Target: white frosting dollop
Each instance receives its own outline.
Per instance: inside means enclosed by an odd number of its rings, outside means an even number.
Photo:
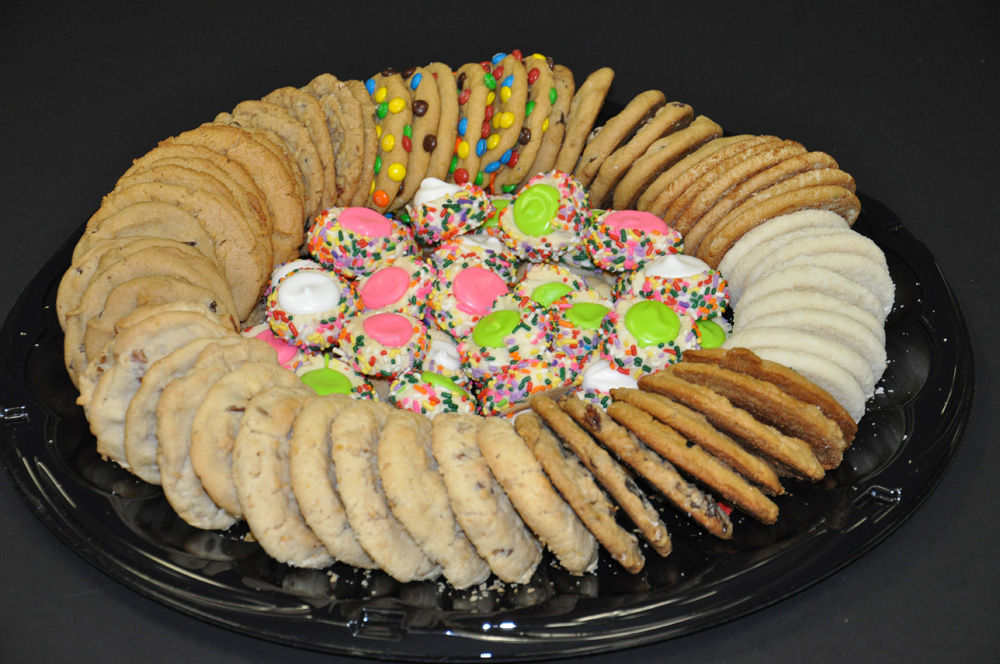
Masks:
[[[581,384],[581,389],[585,392],[593,392],[606,394],[616,388],[637,388],[638,384],[635,379],[612,368],[609,362],[605,360],[597,360],[590,364],[583,372]]]
[[[341,301],[341,288],[335,276],[325,271],[307,270],[290,274],[280,284],[277,291],[277,300],[279,308],[292,315],[306,315],[335,310]]]
[[[427,356],[427,363],[433,362],[439,367],[443,368],[450,371],[458,371],[461,367],[461,359],[456,345],[453,343],[435,336],[431,341]]]
[[[280,265],[273,270],[271,275],[270,286],[273,289],[277,288],[278,282],[294,270],[307,269],[323,270],[323,267],[317,262],[307,259],[297,259]]]
[[[485,234],[468,234],[460,236],[461,242],[471,244],[497,253],[509,251],[506,246],[496,237]]]
[[[414,195],[411,204],[412,208],[415,209],[422,205],[435,200],[449,196],[461,191],[462,187],[459,185],[448,183],[437,178],[424,178],[420,186]]]
[[[671,253],[662,256],[646,264],[644,268],[645,275],[663,278],[682,278],[703,274],[710,269],[709,265],[703,261],[693,256],[675,253]]]

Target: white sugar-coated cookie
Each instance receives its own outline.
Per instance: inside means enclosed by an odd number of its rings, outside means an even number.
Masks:
[[[813,309],[832,311],[850,316],[867,327],[885,343],[885,329],[881,322],[871,313],[852,303],[840,298],[813,291],[800,291],[782,290],[763,296],[734,308],[733,329],[741,329],[752,321],[764,315],[792,310]]]
[[[806,291],[823,293],[853,303],[876,317],[881,325],[886,319],[886,313],[882,304],[872,291],[859,283],[829,269],[806,265],[797,265],[778,270],[756,281],[747,288],[738,302],[733,305],[734,309],[747,306],[757,298],[779,291]]]

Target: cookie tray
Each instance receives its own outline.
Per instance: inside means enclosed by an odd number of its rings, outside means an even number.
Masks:
[[[888,367],[842,465],[817,484],[789,483],[787,495],[779,497],[780,520],[769,528],[734,512],[735,537],[727,542],[713,539],[662,506],[675,549],[666,559],[646,550],[647,568],[634,577],[603,556],[596,574],[573,578],[545,559],[530,584],[516,587],[493,586],[458,592],[439,582],[400,584],[381,573],[362,572],[339,564],[322,571],[295,569],[269,559],[238,525],[226,532],[198,532],[176,517],[159,489],[100,459],[63,363],[63,338],[54,310],[56,289],[78,238],[72,237],[38,272],[15,304],[0,333],[0,361],[4,374],[0,392],[0,461],[28,508],[67,546],[104,573],[150,599],[220,627],[275,642],[329,653],[408,661],[532,660],[601,652],[674,638],[739,618],[797,593],[848,565],[893,532],[918,509],[942,479],[957,452],[971,409],[975,384],[971,344],[960,308],[927,247],[913,237],[895,214],[875,200],[862,194],[863,212],[855,228],[875,240],[885,251],[898,298],[887,322]]]

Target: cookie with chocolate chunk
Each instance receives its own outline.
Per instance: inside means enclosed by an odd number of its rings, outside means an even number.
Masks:
[[[321,74],[313,79],[300,90],[315,98],[324,115],[334,158],[334,168],[337,194],[333,204],[340,207],[348,207],[358,187],[364,155],[364,132],[360,105],[347,88],[347,84],[330,74]]]
[[[441,122],[441,98],[437,83],[432,72],[422,66],[404,70],[401,74],[411,93],[411,115],[410,132],[401,138],[408,152],[408,160],[404,180],[402,181],[399,194],[387,210],[391,212],[401,208],[410,201],[428,172],[432,155],[437,149],[437,138]]]

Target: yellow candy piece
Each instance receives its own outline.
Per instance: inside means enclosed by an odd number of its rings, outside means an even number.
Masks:
[[[400,112],[406,108],[406,103],[401,97],[397,97],[389,101],[388,108],[391,112],[395,114]]]
[[[387,87],[383,86],[376,90],[373,96],[373,100],[377,103],[382,103],[385,99],[388,93]]]
[[[487,96],[486,105],[492,105],[495,99],[496,95],[494,91],[490,91]]]
[[[381,139],[381,146],[384,152],[389,152],[393,149],[395,141],[393,134],[385,134]]]
[[[504,104],[508,101],[512,93],[511,88],[506,86],[502,87],[500,92],[501,100]]]
[[[375,189],[375,184],[374,180],[373,180],[370,187],[369,195],[371,195],[374,193]]]
[[[531,56],[534,58],[538,59],[542,59],[542,60],[546,59],[545,56],[539,53],[535,53]]]
[[[388,177],[395,182],[399,182],[403,180],[406,174],[406,168],[400,163],[394,163],[389,166],[387,173]]]
[[[498,134],[491,134],[487,139],[487,148],[491,150],[495,148],[499,144],[500,138]]]
[[[547,131],[549,127],[549,121],[547,117],[543,122],[542,127],[542,129],[543,133]]]
[[[470,147],[468,141],[461,141],[458,146],[456,153],[460,159],[464,159],[468,157],[470,151]]]
[[[377,137],[381,137],[382,129],[381,125],[376,124],[375,128]]]
[[[495,114],[492,119],[491,121],[491,125],[494,129],[498,129],[500,126],[500,116],[499,114]]]
[[[509,128],[514,124],[515,118],[514,114],[511,112],[505,112],[500,114],[499,119],[499,123],[501,128]]]

